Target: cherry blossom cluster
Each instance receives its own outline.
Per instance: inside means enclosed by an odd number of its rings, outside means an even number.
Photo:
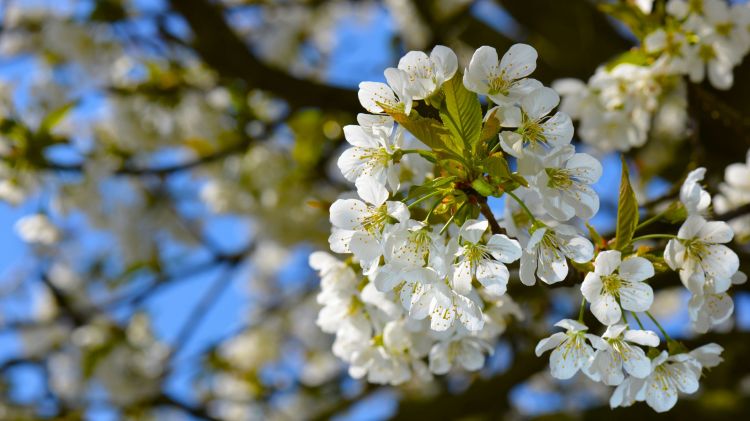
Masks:
[[[522,319],[524,314],[508,293],[514,288],[509,267],[518,261],[520,285],[555,284],[581,276],[582,303],[578,320],[564,319],[555,325],[566,330],[539,341],[537,356],[551,349],[551,376],[568,380],[580,370],[593,380],[616,388],[610,402],[613,407],[644,400],[657,411],[666,411],[675,404],[678,392],[695,393],[702,370],[719,364],[722,348],[714,343],[691,351],[671,338],[649,311],[655,298],[649,280],[659,271],[675,271],[691,295],[689,311],[694,330],[703,333],[732,315],[732,301],[726,292],[731,284],[744,281],[737,255],[724,245],[734,236],[731,227],[722,221],[707,221],[711,196],[700,186],[706,169],[692,171],[681,187],[680,201],[663,212],[680,213],[684,223],[677,234],[652,234],[609,241],[599,238],[596,249],[580,227],[599,211],[599,197],[592,188],[603,172],[599,161],[572,146],[573,126],[567,114],[555,110],[560,100],[555,91],[528,77],[536,67],[537,52],[529,45],[515,44],[500,58],[493,47],[479,47],[462,74],[455,53],[440,45],[429,54],[412,51],[384,73],[387,83],[361,82],[358,99],[371,114],[359,114],[358,124],[343,128],[350,147],[342,152],[337,164],[342,174],[357,190],[343,195],[330,206],[331,233],[329,243],[332,252],[351,256],[343,260],[323,251],[311,255],[310,264],[321,276],[320,311],[317,322],[324,332],[335,334],[333,353],[349,364],[349,374],[376,383],[397,385],[411,380],[424,381],[458,367],[471,371],[480,369],[512,318]],[[584,323],[587,302],[592,316],[606,328],[598,337]],[[488,196],[505,197],[503,217],[497,219],[487,201]],[[657,333],[644,328],[638,315],[650,317],[666,339],[666,351]],[[480,127],[472,131],[472,112],[483,114]],[[475,94],[487,98],[485,113]],[[626,314],[640,327],[631,329]],[[633,194],[634,213],[639,210]]]
[[[522,312],[506,292],[510,275],[507,265],[521,259],[524,283],[534,284],[537,272],[545,283],[561,282],[568,270],[566,256],[583,263],[591,259],[594,246],[572,226],[561,224],[574,217],[591,218],[599,208],[598,196],[589,186],[601,176],[601,164],[589,155],[577,154],[570,144],[573,132],[572,122],[565,114],[552,112],[559,102],[557,94],[529,76],[536,67],[537,52],[527,45],[514,45],[501,59],[492,47],[479,48],[461,77],[456,55],[447,47],[437,46],[430,55],[412,51],[400,60],[398,67],[385,70],[386,83],[362,82],[359,95],[362,105],[373,114],[359,114],[358,125],[343,128],[351,147],[343,152],[337,164],[345,177],[356,185],[356,196],[346,195],[331,205],[331,251],[354,255],[344,262],[322,252],[311,256],[311,265],[321,273],[322,291],[318,298],[323,307],[317,322],[324,331],[337,334],[333,352],[350,364],[350,374],[373,382],[399,384],[414,377],[427,378],[432,374],[444,374],[457,364],[467,370],[479,370],[510,317],[522,317]],[[495,119],[499,133],[492,139],[493,147],[517,159],[520,175],[526,178],[528,187],[516,191],[528,202],[538,201],[540,213],[526,215],[527,224],[515,217],[512,230],[527,234],[514,239],[504,234],[490,232],[489,222],[467,215],[459,227],[441,206],[448,200],[439,188],[406,205],[404,198],[408,188],[438,178],[437,167],[428,160],[432,152],[385,112],[395,109],[407,116],[419,100],[439,108],[441,85],[455,77],[460,77],[466,90],[485,96],[496,107],[489,107],[484,120]],[[531,222],[536,224],[532,236],[528,232]],[[542,215],[547,216],[549,225],[541,221]]]
[[[550,361],[552,377],[568,380],[580,370],[593,380],[616,387],[610,401],[611,407],[628,406],[637,401],[644,401],[658,412],[668,411],[675,405],[679,391],[690,395],[698,390],[702,370],[719,365],[722,348],[716,344],[708,344],[689,352],[680,344],[672,340],[649,311],[653,303],[654,291],[647,281],[655,275],[652,253],[641,257],[639,252],[623,258],[621,251],[608,250],[599,252],[594,262],[594,271],[588,273],[581,285],[581,292],[595,318],[608,329],[600,336],[591,334],[581,320],[563,320],[556,325],[567,330],[538,342],[536,350],[537,356],[553,348]],[[692,328],[696,333],[704,333],[727,320],[733,312],[733,302],[727,291],[732,284],[743,283],[748,279],[739,269],[739,257],[725,245],[732,240],[733,232],[727,222],[706,220],[712,197],[700,184],[705,175],[705,168],[698,168],[688,175],[680,190],[680,208],[688,215],[676,236],[668,234],[647,235],[636,239],[670,238],[663,253],[663,262],[678,275],[691,297],[687,306]],[[638,313],[648,314],[667,339],[668,350],[658,351],[660,340],[656,333],[643,329]],[[641,329],[628,329],[626,310]]]
[[[725,171],[724,182],[719,186],[720,194],[714,197],[713,204],[716,211],[720,213],[725,213],[743,206],[750,204],[750,150],[748,150],[745,163],[735,163],[728,166]],[[742,215],[731,219],[728,222],[735,234],[734,240],[743,244],[750,242],[750,216],[746,215]]]
[[[731,88],[733,81],[733,69],[740,64],[750,48],[750,5],[743,3],[730,4],[722,0],[668,0],[663,18],[663,25],[651,28],[642,38],[642,46],[625,54],[621,58],[600,67],[587,83],[572,79],[559,80],[552,86],[564,97],[563,109],[580,122],[581,127],[578,133],[583,141],[603,150],[618,150],[623,151],[642,146],[651,135],[669,139],[684,136],[687,118],[686,105],[686,92],[683,76],[687,76],[692,83],[701,83],[706,77],[714,88],[725,90]],[[646,14],[653,13],[650,7],[643,9]]]

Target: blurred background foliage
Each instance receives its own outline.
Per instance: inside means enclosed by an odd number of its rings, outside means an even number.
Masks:
[[[317,278],[307,267],[307,254],[326,247],[329,229],[327,208],[348,185],[332,168],[343,144],[342,126],[353,123],[358,112],[357,82],[382,79],[382,72],[407,51],[442,44],[455,49],[463,67],[477,46],[490,45],[501,51],[522,40],[540,51],[536,77],[547,85],[559,78],[588,79],[598,67],[630,50],[642,20],[629,1],[555,0],[222,0],[3,0],[0,39],[0,132],[3,138],[0,183],[2,230],[0,419],[327,419],[334,416],[356,419],[479,419],[512,418],[630,419],[656,416],[645,404],[610,412],[604,392],[580,379],[560,385],[543,373],[547,360],[534,357],[531,347],[546,333],[554,314],[568,315],[567,298],[575,293],[568,283],[547,293],[535,287],[517,295],[528,318],[509,327],[487,367],[478,374],[456,373],[436,380],[428,387],[379,387],[352,380],[330,352],[331,339],[315,327]],[[628,153],[645,191],[672,196],[687,167],[707,166],[709,187],[716,188],[727,165],[742,160],[750,144],[750,65],[747,61],[735,70],[734,88],[719,92],[707,84],[689,86],[691,136],[675,143],[653,142]],[[705,393],[678,402],[671,417],[716,419],[750,414],[748,285],[736,287],[737,322],[700,340],[724,345],[726,361],[704,380]],[[603,158],[608,175],[598,186],[604,200],[597,228],[610,233],[619,165],[613,156]],[[41,213],[54,222],[51,237],[21,243],[11,229],[16,218]],[[659,282],[658,309],[669,316],[683,300]],[[669,329],[690,344],[684,316],[674,315]]]

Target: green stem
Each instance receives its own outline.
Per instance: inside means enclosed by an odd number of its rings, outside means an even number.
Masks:
[[[420,198],[416,200],[407,206],[409,208],[413,208],[411,207],[415,206],[423,201],[442,193],[442,192],[438,190],[439,191],[435,191],[423,196]]]
[[[538,220],[536,218],[523,201],[519,198],[511,191],[506,191],[506,193],[516,201],[522,208],[527,214],[534,223]]]
[[[641,229],[660,219],[666,212],[667,211],[664,211],[638,224],[635,229],[636,231]]]
[[[637,323],[641,330],[645,330],[643,325],[636,313],[631,311],[630,313],[633,317]]]
[[[670,234],[647,234],[649,235],[645,235],[633,238],[631,241],[632,242],[649,239],[671,239],[678,238],[674,235]]]
[[[648,311],[644,312],[654,323],[664,336],[668,342],[672,340],[670,337],[655,317]]]
[[[586,300],[585,297],[582,297],[581,305],[580,308],[579,312],[578,321],[581,323],[583,323],[583,319],[584,315],[585,307]]]
[[[434,154],[430,151],[425,150],[409,149],[402,149],[399,151],[403,154],[401,155],[412,154],[417,154],[431,162],[436,162],[436,158]]]
[[[456,211],[457,212],[453,213],[449,219],[440,231],[439,233],[441,236],[453,221],[455,217],[463,208],[467,203],[468,202],[464,202]]]
[[[439,204],[442,202],[442,199],[441,199],[437,201],[436,202],[433,206],[432,205],[428,213],[422,222],[427,223],[430,217]]]

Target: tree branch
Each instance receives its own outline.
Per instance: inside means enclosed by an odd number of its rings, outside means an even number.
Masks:
[[[297,78],[270,66],[256,58],[244,41],[234,32],[225,19],[221,10],[206,0],[170,0],[171,7],[182,16],[190,27],[194,36],[192,45],[198,55],[223,78],[244,80],[251,87],[265,90],[285,99],[292,108],[311,107],[338,109],[354,112],[360,109],[356,91],[327,85],[314,81]]]

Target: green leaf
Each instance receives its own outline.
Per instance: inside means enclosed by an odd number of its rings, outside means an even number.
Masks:
[[[430,118],[426,118],[419,115],[416,111],[412,111],[410,115],[404,114],[402,110],[390,107],[387,104],[377,103],[387,113],[399,124],[407,130],[419,140],[434,151],[448,153],[462,158],[464,149],[453,141],[450,131],[443,126],[440,121]]]
[[[512,174],[511,179],[515,182],[524,187],[529,187],[529,183],[528,182],[524,177],[519,174]]]
[[[454,176],[448,176],[446,177],[438,177],[421,185],[417,186],[412,186],[410,189],[406,200],[410,200],[417,199],[424,196],[428,195],[439,189],[444,188],[453,189],[449,185],[457,178]]]
[[[623,23],[627,28],[631,30],[637,38],[642,39],[661,25],[661,12],[657,6],[651,14],[644,13],[641,9],[631,2],[616,2],[612,3],[600,3],[597,6],[601,11]]]
[[[490,114],[487,118],[483,125],[480,136],[480,142],[488,142],[496,139],[501,128],[500,121],[496,116],[498,110],[497,106]]]
[[[482,129],[482,114],[481,105],[476,94],[469,91],[463,86],[462,76],[458,71],[453,78],[443,84],[443,92],[445,96],[444,103],[440,110],[440,116],[444,124],[454,137],[461,140],[464,146],[465,153],[473,153],[475,146],[479,142]]]
[[[51,132],[54,127],[61,122],[71,109],[76,105],[75,101],[66,104],[61,107],[54,110],[49,113],[45,117],[41,122],[39,128],[39,133],[47,134]]]
[[[587,227],[590,236],[593,241],[595,246],[602,248],[602,247],[606,246],[606,243],[603,238],[594,227],[587,222],[586,222],[585,226]]]
[[[511,178],[512,172],[510,168],[506,159],[502,155],[498,154],[489,157],[484,160],[483,165],[485,171],[492,177],[500,179],[506,179]]]
[[[621,64],[631,64],[641,66],[648,66],[651,62],[650,58],[646,55],[645,51],[633,49],[625,52],[616,57],[605,65],[605,70],[610,71],[616,67]]]
[[[497,196],[497,188],[494,187],[483,178],[480,177],[472,181],[471,185],[473,189],[483,196],[487,197],[490,196]]]
[[[625,156],[621,156],[622,168],[621,184],[620,185],[617,216],[616,239],[615,248],[622,251],[628,247],[632,239],[639,220],[639,216],[638,205],[635,194],[630,183],[628,167],[624,157]]]

